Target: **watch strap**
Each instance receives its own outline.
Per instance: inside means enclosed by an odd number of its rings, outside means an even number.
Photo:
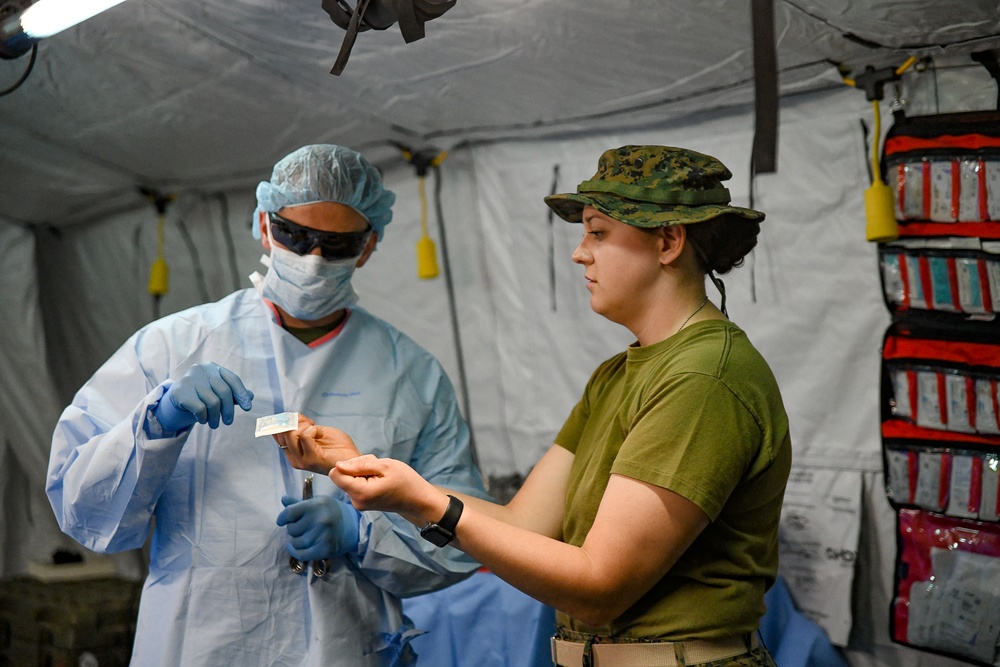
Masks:
[[[453,496],[449,495],[449,504],[442,519],[437,522],[430,522],[420,530],[421,536],[439,547],[444,547],[454,539],[456,528],[464,507],[462,501]]]
[[[449,504],[442,519],[437,522],[437,525],[451,533],[454,534],[459,520],[464,508],[463,502],[454,496],[449,495]]]

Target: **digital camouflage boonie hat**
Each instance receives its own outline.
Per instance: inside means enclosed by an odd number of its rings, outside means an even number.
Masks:
[[[556,194],[545,197],[546,204],[561,218],[570,222],[581,222],[583,207],[588,205],[617,220],[642,228],[652,228],[669,225],[703,222],[727,213],[755,221],[762,221],[766,215],[759,211],[729,205],[731,193],[720,183],[733,177],[731,171],[714,157],[691,150],[676,147],[629,145],[605,151],[599,161],[597,173],[589,180],[580,183],[576,193]]]

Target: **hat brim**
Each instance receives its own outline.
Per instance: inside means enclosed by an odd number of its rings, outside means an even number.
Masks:
[[[597,193],[578,194],[574,193],[547,195],[543,201],[561,218],[569,222],[581,222],[583,208],[588,205],[610,217],[631,225],[644,228],[653,228],[671,225],[703,222],[724,214],[732,214],[751,221],[762,221],[766,215],[761,211],[724,204],[688,205],[668,205],[644,202],[619,197],[611,194]]]

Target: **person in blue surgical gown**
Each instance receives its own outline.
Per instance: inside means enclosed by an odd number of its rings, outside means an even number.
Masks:
[[[417,633],[401,611],[400,598],[440,589],[471,574],[478,564],[455,549],[438,549],[420,537],[410,523],[394,514],[356,511],[326,475],[315,475],[312,499],[303,499],[305,472],[291,468],[276,437],[255,437],[256,418],[286,411],[300,412],[305,423],[335,424],[352,434],[363,452],[405,460],[432,482],[486,498],[452,386],[438,362],[404,334],[357,306],[351,275],[368,260],[391,218],[394,194],[383,187],[379,173],[357,152],[338,146],[313,144],[293,152],[275,165],[270,181],[258,184],[254,227],[269,255],[269,268],[254,288],[159,319],[137,332],[83,386],[61,416],[54,433],[47,483],[48,494],[61,528],[90,550],[112,552],[143,547],[151,533],[149,573],[142,593],[132,665],[348,666],[355,667],[414,664],[408,641]],[[291,558],[307,564],[297,573]]]

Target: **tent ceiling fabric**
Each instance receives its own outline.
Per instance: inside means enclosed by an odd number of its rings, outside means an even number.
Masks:
[[[466,142],[600,131],[681,118],[692,113],[753,102],[753,73],[749,2],[706,0],[667,3],[660,0],[462,0],[444,16],[426,24],[426,38],[406,45],[397,29],[361,32],[342,76],[328,74],[345,33],[322,10],[319,1],[236,0],[208,3],[189,0],[131,0],[39,44],[36,67],[22,86],[0,100],[0,216],[28,224],[59,225],[95,220],[114,211],[146,205],[136,188],[141,185],[167,192],[252,187],[280,156],[305,143],[332,142],[359,148],[379,165],[401,158],[389,141],[447,149]],[[899,64],[909,55],[966,54],[1000,46],[1000,13],[997,1],[775,0],[775,26],[781,93],[786,94],[841,85],[835,62],[852,70]],[[28,64],[28,56],[0,63],[0,89],[12,84]]]

